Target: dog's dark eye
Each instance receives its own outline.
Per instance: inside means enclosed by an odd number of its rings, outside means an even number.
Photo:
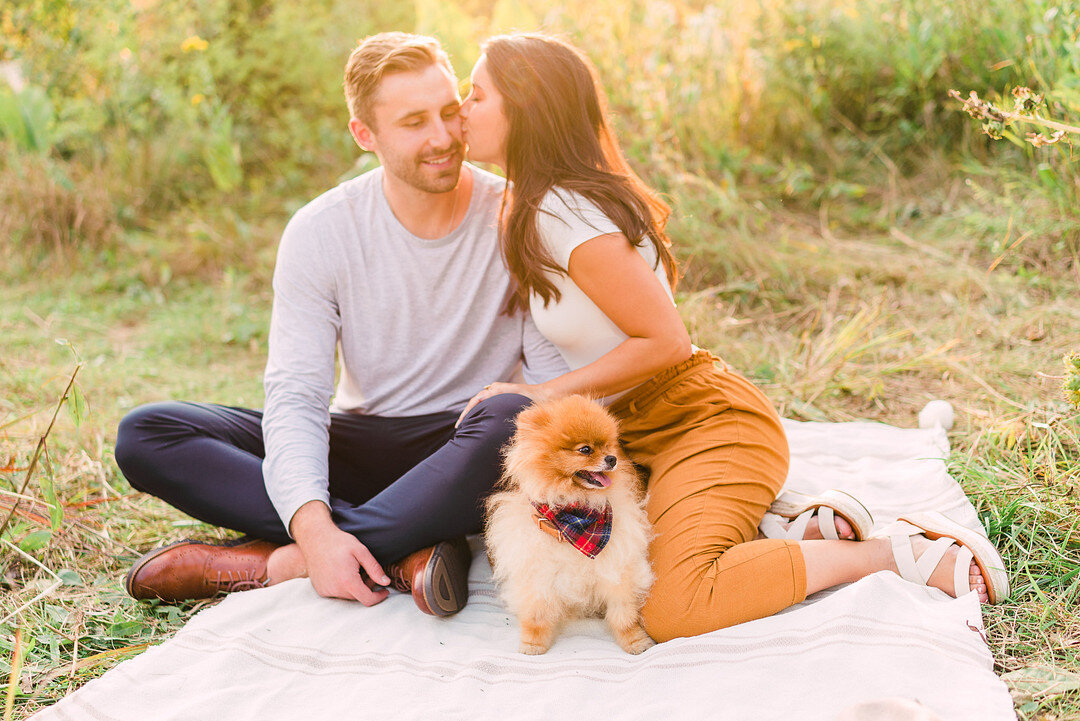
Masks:
[[[585,445],[578,448],[579,452],[584,455],[591,455],[593,452],[592,446]]]

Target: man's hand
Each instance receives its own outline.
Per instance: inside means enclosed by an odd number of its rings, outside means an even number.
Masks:
[[[545,400],[548,394],[542,390],[541,385],[534,385],[500,382],[493,382],[485,387],[470,400],[455,423],[455,427],[459,426],[467,414],[480,402],[496,395],[510,393],[522,395],[534,400]]]
[[[367,607],[385,600],[389,592],[384,588],[369,588],[361,574],[362,569],[374,583],[387,586],[390,580],[369,550],[352,535],[337,528],[331,518],[329,509],[322,501],[310,501],[297,510],[290,523],[291,531],[304,556],[311,583],[320,596],[359,601]]]

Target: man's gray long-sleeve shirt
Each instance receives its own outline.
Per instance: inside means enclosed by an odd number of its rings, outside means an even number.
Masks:
[[[328,503],[328,429],[331,411],[398,417],[459,410],[488,382],[512,379],[521,365],[527,383],[543,382],[569,370],[557,350],[541,336],[527,315],[502,314],[511,284],[497,245],[496,223],[504,180],[470,166],[474,181],[468,211],[461,225],[443,239],[427,240],[412,235],[395,217],[383,192],[381,167],[335,187],[299,210],[289,222],[281,240],[273,281],[274,297],[266,372],[263,429],[266,453],[263,469],[268,494],[287,529],[295,510],[313,499]],[[340,377],[334,394],[335,354],[340,353]]]

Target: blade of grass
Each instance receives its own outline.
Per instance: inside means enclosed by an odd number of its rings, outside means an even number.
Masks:
[[[8,676],[5,702],[4,709],[3,721],[11,721],[13,711],[15,694],[18,688],[18,684],[21,673],[23,659],[22,656],[22,627],[16,628],[14,636],[14,646],[11,665],[11,669]]]
[[[63,675],[74,676],[77,672],[93,668],[112,659],[142,652],[150,646],[151,642],[146,642],[100,652],[77,660],[73,660],[72,664],[59,668],[54,669],[36,681],[35,686],[39,688],[46,686],[57,678]]]
[[[54,578],[54,583],[29,601],[23,604],[14,610],[2,619],[0,619],[0,624],[5,623],[12,618],[41,599],[49,595],[58,588],[63,585],[63,580],[54,572],[35,558],[18,547],[18,546],[0,537],[0,542],[43,570]]]
[[[75,368],[61,397],[58,401],[49,424],[44,433],[39,440],[23,481],[22,485],[18,492],[20,496],[24,493],[41,455],[45,448],[46,440],[52,429],[63,405],[68,398],[82,364],[80,362]],[[18,498],[4,521],[0,525],[0,536],[5,531],[19,504]]]
[[[21,612],[43,598],[44,598],[52,593],[63,585],[63,580],[57,580],[43,591],[33,598],[20,606],[14,610],[2,619],[0,619],[0,625],[17,616]]]

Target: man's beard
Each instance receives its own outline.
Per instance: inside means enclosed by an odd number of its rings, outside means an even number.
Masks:
[[[408,185],[424,192],[436,194],[450,192],[456,187],[459,181],[464,148],[463,142],[456,142],[445,151],[427,154],[422,157],[402,158],[394,157],[384,158],[386,169]],[[423,164],[425,160],[444,156],[450,154],[454,156],[451,166],[439,172]]]

